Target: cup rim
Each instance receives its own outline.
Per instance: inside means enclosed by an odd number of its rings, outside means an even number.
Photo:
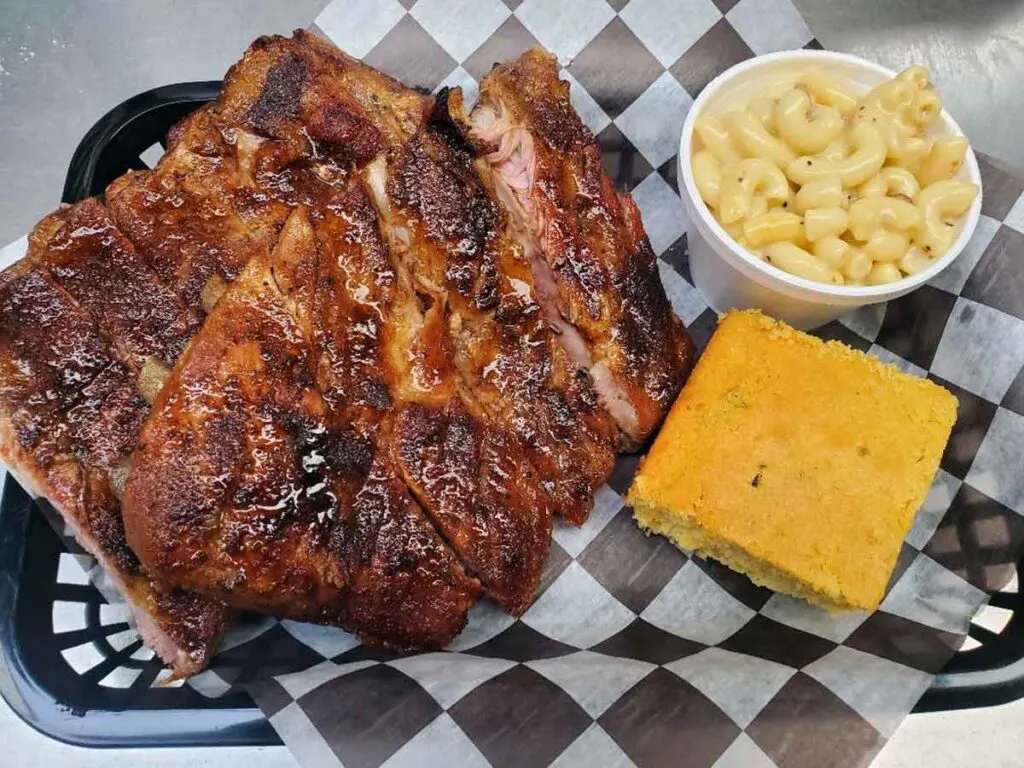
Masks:
[[[862,299],[868,304],[873,299],[882,300],[907,293],[926,283],[950,265],[962,252],[973,235],[980,217],[983,195],[981,174],[973,148],[969,143],[963,165],[970,181],[979,187],[979,192],[968,211],[959,236],[945,253],[925,269],[896,281],[875,286],[832,285],[814,281],[785,272],[756,258],[734,240],[715,218],[697,190],[693,176],[691,159],[693,128],[696,118],[710,99],[728,82],[751,70],[776,61],[829,61],[840,62],[892,78],[898,74],[886,67],[851,54],[818,50],[788,50],[757,56],[734,65],[717,76],[703,89],[688,111],[680,139],[679,155],[680,191],[690,198],[690,209],[695,210],[717,239],[748,269],[753,269],[770,280],[801,291],[814,293],[818,298]],[[951,135],[965,136],[964,131],[943,106],[940,117]]]

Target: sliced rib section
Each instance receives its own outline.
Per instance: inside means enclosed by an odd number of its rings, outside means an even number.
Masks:
[[[523,613],[532,601],[550,543],[552,503],[530,465],[527,450],[518,436],[489,415],[457,373],[448,326],[449,314],[444,290],[426,281],[409,265],[419,257],[403,216],[390,206],[391,175],[384,155],[368,166],[367,176],[393,256],[396,275],[393,299],[384,319],[391,392],[395,402],[393,440],[397,461],[410,488],[469,568],[481,578],[490,596],[512,614]]]
[[[129,250],[106,226],[100,205],[92,200],[46,219],[32,235],[28,257],[0,275],[0,455],[26,488],[48,499],[70,527],[81,545],[106,569],[130,605],[144,641],[181,676],[192,674],[206,665],[228,620],[228,610],[220,603],[154,583],[143,571],[126,541],[119,500],[126,464],[149,406],[136,390],[140,361],[149,355],[174,354],[182,310],[168,300],[161,320],[151,314],[135,317],[139,325],[128,328],[129,309],[118,300],[134,287],[143,295],[151,289],[161,293],[144,272],[125,267],[124,282],[110,297],[102,316],[116,343],[95,324],[96,316],[82,307],[98,304],[97,293],[108,287],[99,268],[107,256],[123,266],[133,261]]]
[[[96,199],[88,199],[71,207],[63,208],[43,221],[32,235],[32,250],[28,257],[50,274],[96,322],[134,374],[138,376],[151,358],[164,367],[172,365],[202,323],[202,312],[185,304],[158,276],[117,228],[103,204]]]
[[[145,425],[125,491],[125,520],[130,542],[148,569],[171,581],[216,596],[233,605],[295,618],[342,625],[369,642],[395,649],[444,646],[460,630],[479,589],[412,500],[396,472],[379,421],[368,418],[388,403],[352,400],[353,408],[331,406],[343,387],[379,393],[376,383],[361,381],[380,354],[378,344],[356,349],[333,331],[365,321],[356,314],[329,326],[318,321],[315,309],[331,299],[329,289],[348,286],[335,266],[342,257],[371,263],[381,252],[374,219],[362,223],[357,189],[353,203],[339,198],[333,211],[318,214],[329,221],[311,223],[302,208],[291,214],[272,258],[256,257],[225,293],[174,370]],[[344,252],[321,249],[315,227],[322,226],[327,245],[344,244]],[[361,291],[350,293],[358,304]]]
[[[458,387],[467,390],[488,421],[512,438],[557,512],[574,524],[581,524],[589,514],[594,492],[606,479],[614,463],[615,424],[603,410],[585,372],[574,365],[542,310],[534,277],[524,246],[514,237],[504,210],[495,200],[487,163],[475,163],[470,149],[447,123],[429,126],[373,166],[375,190],[395,243],[395,254],[407,274],[413,290],[425,298],[443,348],[448,351]]]
[[[481,83],[479,102],[468,118],[461,112],[459,98],[451,102],[452,114],[494,169],[504,188],[500,196],[542,259],[533,260],[537,283],[556,289],[540,296],[549,303],[548,317],[560,317],[581,336],[586,351],[580,349],[570,329],[561,334],[576,362],[586,365],[604,406],[633,442],[643,441],[663,418],[692,365],[694,347],[667,300],[638,209],[628,194],[617,194],[602,168],[600,148],[569,102],[569,84],[558,79],[556,58],[541,49],[532,49],[513,62],[495,67]]]
[[[242,166],[254,155],[256,146],[237,143],[237,132],[226,131],[214,121],[215,107],[206,107],[189,117],[173,131],[168,150],[154,171],[131,171],[109,184],[105,196],[113,221],[162,281],[176,291],[187,306],[208,309],[253,256],[267,251],[275,242],[280,223],[245,222],[239,212],[265,206],[259,195],[252,201],[254,190]]]
[[[249,260],[272,249],[285,220],[295,206],[323,207],[333,185],[342,184],[348,172],[416,133],[433,100],[404,87],[312,35],[299,31],[291,39],[278,36],[258,38],[227,74],[221,97],[179,123],[169,135],[167,151],[154,171],[130,172],[110,184],[105,196],[116,223],[163,281],[177,290],[187,305],[209,309]]]

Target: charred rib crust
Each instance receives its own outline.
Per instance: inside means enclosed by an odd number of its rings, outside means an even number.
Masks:
[[[308,69],[304,61],[293,52],[288,52],[276,60],[267,72],[263,87],[256,102],[249,108],[246,121],[258,131],[266,135],[272,135],[282,122],[294,121],[299,117],[301,96],[305,89],[308,76]]]

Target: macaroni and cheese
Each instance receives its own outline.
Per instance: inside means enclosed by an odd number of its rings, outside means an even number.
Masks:
[[[957,221],[967,212],[979,191],[975,184],[954,180],[969,147],[965,137],[930,138],[927,128],[940,116],[941,104],[922,67],[912,67],[858,97],[821,70],[813,69],[767,88],[740,108],[718,115],[704,114],[696,119],[692,169],[697,191],[726,231],[756,257],[786,272],[819,282],[842,285],[874,285],[892,282],[922,270],[951,247],[957,236]]]

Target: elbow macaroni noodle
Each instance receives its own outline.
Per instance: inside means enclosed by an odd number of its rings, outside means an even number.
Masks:
[[[954,180],[969,147],[965,137],[927,138],[926,130],[941,114],[941,104],[922,67],[913,67],[857,98],[822,70],[811,70],[790,81],[772,85],[741,109],[734,109],[719,117],[703,115],[695,121],[694,180],[700,195],[729,234],[756,257],[794,275],[827,284],[876,285],[892,282],[921,271],[950,248],[957,236],[956,224],[979,194],[977,185]]]

